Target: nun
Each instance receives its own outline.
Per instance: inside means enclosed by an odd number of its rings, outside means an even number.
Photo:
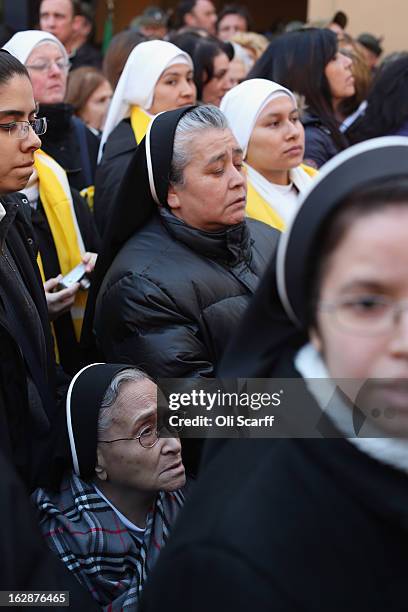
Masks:
[[[37,489],[32,498],[37,510],[37,516],[42,533],[48,546],[91,594],[102,609],[117,612],[127,608],[135,610],[145,581],[166,542],[172,525],[184,501],[185,470],[181,457],[181,445],[176,433],[163,421],[158,420],[156,385],[141,371],[126,365],[97,363],[86,366],[75,375],[68,389],[63,433],[55,456],[54,487]],[[167,436],[160,435],[164,429],[168,430]]]
[[[406,609],[408,497],[408,247],[408,145],[405,138],[388,137],[363,143],[343,152],[324,166],[280,242],[278,250],[219,368],[220,377],[280,378],[288,398],[285,410],[289,413],[292,386],[298,385],[297,401],[305,412],[318,408],[331,424],[320,436],[292,435],[278,439],[231,440],[208,448],[205,466],[183,512],[183,522],[176,528],[143,596],[142,612],[155,612],[161,607],[160,594],[166,592],[167,611],[193,610],[278,611],[399,612]]]
[[[242,165],[242,152],[218,107],[202,105],[165,112],[155,117],[127,170],[95,273],[86,313],[84,340],[94,337],[105,360],[112,361],[122,360],[143,367],[152,377],[210,377],[257,286],[276,244],[279,232],[265,224],[245,218],[246,177]]]
[[[193,64],[189,55],[171,43],[159,40],[142,42],[134,48],[128,58],[114,93],[103,130],[99,153],[99,165],[96,177],[95,206],[94,211],[99,230],[103,235],[109,222],[113,202],[117,194],[120,184],[133,153],[143,138],[152,117],[161,112],[196,103],[196,89],[193,78]]]
[[[248,177],[247,215],[284,231],[298,208],[299,197],[310,185],[316,173],[315,169],[303,164],[305,141],[304,132],[296,99],[292,92],[276,83],[265,79],[251,79],[236,86],[224,96],[220,108],[225,115],[234,134],[244,152],[245,164]]]

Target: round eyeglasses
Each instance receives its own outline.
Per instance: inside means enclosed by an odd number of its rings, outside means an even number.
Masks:
[[[363,336],[372,336],[388,334],[394,330],[401,318],[401,314],[408,309],[408,300],[398,301],[383,295],[366,295],[347,298],[344,298],[331,302],[322,301],[318,303],[318,309],[331,315],[338,326],[351,333]]]
[[[159,427],[146,426],[137,436],[110,440],[98,440],[98,443],[106,443],[108,444],[121,441],[125,441],[138,440],[140,444],[143,448],[151,448],[155,446],[160,438],[160,433],[165,429],[171,434],[176,434],[168,437],[178,437],[178,433],[183,427],[183,425],[177,426],[171,426],[166,418],[166,422],[162,423]],[[179,416],[184,416],[180,413],[179,411]]]
[[[45,117],[41,118],[37,118],[33,120],[29,121],[15,121],[5,124],[0,124],[0,129],[8,130],[10,136],[16,139],[22,139],[26,138],[29,132],[30,126],[36,135],[41,135],[45,133],[47,129],[47,121]]]
[[[45,60],[41,62],[34,64],[26,65],[26,69],[27,68],[40,72],[48,72],[52,67],[55,64],[59,70],[64,71],[68,71],[71,65],[69,61],[63,59],[59,59],[54,61],[52,60]]]

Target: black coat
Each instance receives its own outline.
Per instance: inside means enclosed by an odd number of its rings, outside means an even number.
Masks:
[[[99,147],[99,139],[77,118],[73,118],[73,107],[66,104],[47,105],[43,104],[39,108],[39,116],[47,117],[47,132],[41,136],[42,150],[55,159],[65,170],[71,187],[80,190],[94,184],[96,166]],[[85,141],[81,144],[76,125],[81,127],[81,131]],[[87,171],[86,167],[86,159],[90,163]]]
[[[0,385],[3,411],[0,416],[1,424],[1,448],[16,467],[26,484],[31,487],[37,484],[47,447],[56,409],[56,388],[53,344],[44,292],[36,260],[37,249],[33,229],[30,222],[30,210],[27,200],[18,194],[2,198],[7,214],[0,224],[2,249],[7,248],[36,310],[36,315],[23,321],[18,316],[21,311],[20,304],[15,304],[13,300],[26,300],[20,290],[20,285],[15,274],[14,291],[0,297]],[[29,400],[27,381],[28,377],[33,380],[42,400],[42,405]],[[38,330],[44,338],[43,354],[39,354],[32,350],[32,338],[38,335]],[[9,226],[3,226],[8,217],[13,220]],[[39,330],[32,327],[36,320],[39,325]],[[4,288],[0,286],[0,294]]]
[[[319,168],[342,150],[335,142],[330,128],[323,124],[321,120],[317,116],[310,114],[306,114],[302,117],[302,121],[305,131],[305,151],[304,155],[305,163],[310,163],[314,168]]]
[[[2,536],[0,542],[0,553],[2,561],[2,569],[0,575],[0,589],[6,591],[20,591],[25,590],[40,591],[70,591],[70,608],[77,610],[95,610],[99,609],[89,594],[59,560],[48,549],[42,537],[38,526],[36,522],[34,512],[26,492],[10,463],[5,459],[4,454],[0,450],[0,494],[1,498],[0,517],[2,529]]]
[[[251,220],[220,233],[206,233],[186,225],[168,211],[161,215],[157,214],[123,246],[106,275],[98,295],[94,323],[97,340],[107,361],[137,364],[155,377],[179,377],[212,376],[228,340],[245,310],[276,244],[279,233],[265,224]]]
[[[85,365],[84,356],[76,339],[71,313],[67,312],[54,321],[54,328],[58,343],[60,362],[66,372],[73,374]],[[40,199],[36,209],[32,211],[32,221],[36,238],[40,251],[46,280],[58,276],[61,272],[54,241],[49,224]],[[84,242],[85,250],[99,253],[100,241],[92,214],[86,202],[75,189],[71,190],[76,218]]]
[[[222,612],[226,611],[287,612],[401,612],[406,609],[406,579],[408,568],[408,478],[406,474],[374,460],[341,437],[336,439],[264,439],[230,440],[219,446],[218,453],[208,463],[178,519],[169,541],[145,586],[140,612],[157,612],[162,609],[165,592],[167,612]],[[314,401],[305,389],[305,411]]]
[[[102,55],[100,51],[95,46],[88,42],[86,42],[78,48],[69,58],[71,64],[70,69],[71,72],[76,69],[83,66],[88,66],[100,69],[102,68]]]
[[[129,119],[123,119],[111,133],[105,145],[102,159],[96,170],[95,183],[94,210],[95,220],[101,236],[103,236],[110,220],[113,206],[118,193],[121,181],[137,148],[136,140]]]

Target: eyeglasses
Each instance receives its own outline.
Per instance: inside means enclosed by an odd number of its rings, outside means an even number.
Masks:
[[[27,68],[40,72],[48,72],[52,67],[55,64],[59,70],[64,71],[68,71],[71,65],[69,61],[63,59],[59,59],[54,61],[50,60],[39,62],[35,64],[26,65]]]
[[[167,419],[166,422],[161,424],[157,429],[151,426],[148,426],[141,431],[141,433],[136,436],[128,438],[122,438],[111,440],[100,440],[97,442],[104,443],[112,443],[120,441],[125,441],[138,440],[140,444],[143,448],[151,448],[155,446],[158,441],[160,437],[160,433],[165,429],[170,433],[178,434],[178,432],[182,429],[183,425],[177,426],[173,426],[169,424]],[[184,416],[186,413],[178,411],[179,418]],[[177,435],[172,437],[179,437]]]
[[[26,138],[29,132],[29,127],[33,130],[36,135],[41,135],[45,133],[47,129],[47,121],[45,117],[43,118],[37,118],[33,120],[29,121],[15,121],[5,124],[0,124],[0,128],[8,131],[10,136],[17,139],[22,139]]]
[[[384,335],[393,331],[400,320],[401,314],[408,309],[408,300],[400,301],[396,301],[386,296],[378,295],[367,295],[349,298],[345,298],[334,302],[328,302],[322,301],[318,303],[318,309],[330,313],[337,324],[346,331],[357,335],[368,336]]]

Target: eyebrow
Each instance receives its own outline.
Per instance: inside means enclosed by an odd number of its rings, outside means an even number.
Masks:
[[[386,287],[381,280],[361,279],[356,279],[346,283],[346,284],[341,287],[341,291],[347,291],[359,288],[364,288],[365,290],[369,290],[376,291],[381,290],[383,291]]]
[[[219,161],[221,161],[225,159],[227,154],[225,152],[218,155],[216,155],[210,158],[206,165],[209,166]],[[243,155],[243,150],[239,147],[233,149],[233,155]]]
[[[11,109],[9,110],[0,110],[0,118],[8,116],[23,117],[25,116],[25,112],[20,110],[15,110]],[[34,109],[30,111],[29,115],[30,115],[36,112],[37,110],[35,107]]]
[[[155,406],[154,408],[150,408],[144,411],[135,418],[132,424],[132,428],[140,422],[152,416],[156,416],[157,412],[157,410]]]
[[[284,112],[271,112],[266,115],[265,114],[265,118],[269,118],[273,117],[280,116],[283,114],[287,114]],[[298,108],[294,108],[288,113],[291,114],[292,114],[296,112],[300,112]]]

